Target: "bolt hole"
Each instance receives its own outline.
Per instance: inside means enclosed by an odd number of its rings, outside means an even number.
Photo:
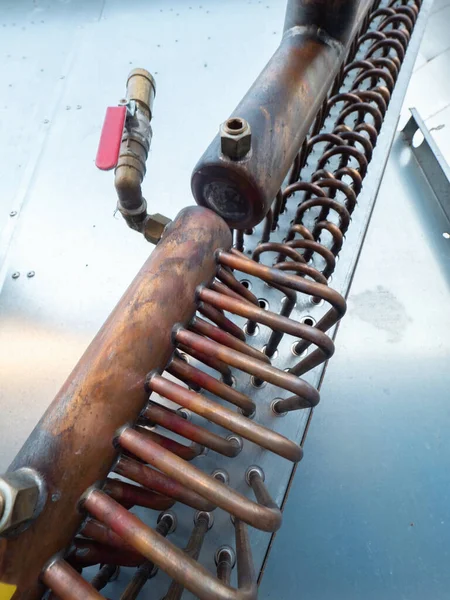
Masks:
[[[266,384],[266,382],[265,382],[259,378],[252,376],[250,380],[252,386],[258,389],[263,388]]]
[[[311,327],[313,327],[315,324],[316,322],[311,316],[307,316],[301,319],[301,323],[302,323]]]
[[[419,128],[414,134],[412,140],[412,144],[414,148],[417,148],[422,144],[424,140],[424,136],[421,130]]]
[[[324,302],[324,300],[316,296],[312,296],[314,297],[311,297],[311,302],[315,305],[319,306],[323,304]]]
[[[247,289],[250,290],[252,286],[251,287],[251,282],[247,280],[243,279],[240,283]]]
[[[299,341],[294,342],[291,347],[291,351],[293,355],[299,357],[303,357],[307,355],[308,351],[307,349],[302,352],[299,352],[299,345],[303,342],[299,340]],[[289,369],[287,369],[287,372],[289,372]]]
[[[268,357],[275,360],[278,356],[278,350],[274,350],[276,351],[271,355]],[[267,346],[265,346],[262,348],[262,352],[267,355],[266,350]]]
[[[264,310],[268,310],[269,306],[269,304],[267,300],[263,298],[259,298],[261,299],[258,299],[258,304],[260,308]]]
[[[183,408],[179,408],[176,412],[177,412],[179,416],[188,421],[191,421],[192,416],[190,411],[187,409]]]
[[[259,334],[259,327],[257,324],[253,329],[249,330],[248,327],[248,325],[246,323],[243,328],[245,334],[249,336],[253,337]]]
[[[271,406],[271,410],[274,415],[278,417],[283,417],[287,415],[287,412],[278,412],[276,409],[276,404],[281,400],[283,400],[280,398],[276,398],[272,401]]]

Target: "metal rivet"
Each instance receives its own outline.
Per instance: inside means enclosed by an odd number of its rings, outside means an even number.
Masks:
[[[9,215],[11,217],[13,217],[17,215],[17,211],[14,211],[14,210],[10,212]]]
[[[30,278],[34,277],[35,275],[35,271],[30,271],[27,273],[27,277]]]
[[[66,107],[66,110],[70,110],[71,108],[70,104],[69,106],[68,104]]]
[[[80,110],[82,107],[82,105],[77,105],[76,108],[78,110]]]
[[[49,123],[49,119],[44,119],[43,122],[44,124],[48,124]]]
[[[20,272],[15,272],[12,274],[12,278],[15,279],[19,278],[20,276]]]

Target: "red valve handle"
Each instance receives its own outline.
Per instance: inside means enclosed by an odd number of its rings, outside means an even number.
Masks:
[[[117,164],[119,156],[120,148],[125,122],[127,111],[127,106],[115,106],[107,108],[101,134],[95,163],[98,168],[105,171],[113,169]]]

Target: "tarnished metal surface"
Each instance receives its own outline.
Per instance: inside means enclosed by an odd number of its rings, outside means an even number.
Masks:
[[[354,0],[343,2],[321,0],[315,1],[291,0],[288,5],[284,34],[279,47],[265,68],[233,112],[229,120],[243,119],[249,123],[252,133],[251,153],[239,160],[224,155],[220,135],[215,138],[195,167],[192,178],[192,190],[197,202],[216,211],[234,228],[243,229],[257,225],[267,213],[289,170],[301,144],[309,129],[348,50],[348,41],[354,38],[372,4],[369,0]]]
[[[280,455],[295,461],[301,457],[301,448],[294,457],[290,450],[296,446],[284,436],[269,435],[270,429],[264,437],[264,428],[258,423],[262,421],[272,429],[277,422],[277,414],[284,413],[287,408],[304,409],[308,410],[318,402],[318,395],[313,387],[318,384],[322,369],[310,374],[306,373],[317,366],[333,353],[333,345],[324,333],[334,325],[339,317],[345,312],[345,303],[338,294],[331,298],[325,281],[333,274],[338,283],[343,279],[344,285],[338,288],[346,291],[345,281],[354,270],[354,261],[349,260],[345,265],[346,258],[345,250],[339,256],[344,265],[334,273],[336,262],[335,256],[341,251],[343,228],[355,206],[344,187],[351,189],[349,183],[333,184],[344,177],[349,178],[358,194],[358,182],[366,173],[365,152],[369,149],[365,139],[347,137],[348,130],[342,129],[333,133],[334,136],[320,141],[337,144],[337,148],[325,148],[325,163],[318,166],[323,170],[329,160],[330,175],[326,175],[325,179],[332,180],[333,185],[327,182],[330,203],[327,207],[337,210],[341,222],[335,223],[327,214],[321,217],[316,229],[301,221],[296,222],[291,230],[292,238],[299,233],[304,240],[293,239],[282,244],[283,227],[290,221],[300,218],[291,201],[286,202],[293,191],[283,194],[279,193],[273,208],[261,230],[261,238],[264,244],[271,243],[264,248],[260,244],[253,254],[254,259],[267,263],[267,256],[262,257],[263,253],[276,251],[279,262],[273,270],[263,264],[259,265],[235,251],[231,255],[225,252],[217,254],[219,264],[235,268],[249,278],[245,282],[256,294],[256,300],[260,308],[255,307],[254,296],[248,297],[248,291],[244,293],[239,283],[223,273],[221,279],[229,279],[230,288],[221,288],[219,283],[214,284],[215,289],[198,288],[196,298],[203,303],[199,308],[204,315],[225,330],[231,337],[224,336],[223,332],[213,326],[206,327],[199,321],[192,323],[189,330],[186,323],[174,330],[174,340],[191,362],[193,357],[197,358],[188,376],[195,375],[198,381],[197,371],[203,369],[205,365],[221,373],[224,383],[237,385],[240,396],[234,395],[234,401],[241,404],[244,411],[248,414],[255,408],[255,422],[234,413],[228,413],[226,409],[216,408],[196,391],[189,391],[168,381],[165,377],[155,374],[147,379],[148,392],[152,389],[152,384],[161,384],[157,391],[167,398],[185,407],[195,408],[195,412],[207,417],[217,425],[224,426],[235,434],[228,439],[236,450],[241,450],[242,441],[235,435],[238,433],[268,450],[273,450]],[[178,479],[178,483],[189,485],[196,484],[195,490],[207,499],[224,501],[228,507],[235,501],[235,505],[230,511],[240,515],[243,508],[251,506],[251,502],[241,495],[241,507],[236,501],[239,497],[238,492],[215,486],[214,479],[202,472],[208,469],[208,465],[223,466],[225,459],[220,456],[210,455],[199,457],[203,462],[203,470],[196,470],[183,460],[178,454],[185,452],[181,447],[172,445],[169,450],[163,438],[155,436],[152,432],[148,435],[144,430],[127,427],[120,434],[119,438],[124,448],[130,451],[130,446],[138,456],[144,457],[147,462],[158,461],[158,466],[163,470],[170,468],[170,473]],[[245,529],[241,530],[238,526],[240,522],[236,520],[238,555],[239,591],[235,592],[210,578],[203,569],[194,563],[185,560],[178,550],[165,541],[160,547],[161,552],[156,562],[183,585],[203,598],[216,597],[228,598],[254,596],[254,578],[251,572],[247,534],[243,543]],[[369,121],[364,128],[373,147],[380,122],[371,102],[375,104],[383,113],[382,103],[388,103],[392,86],[389,77],[396,79],[395,67],[399,67],[394,60],[393,65],[382,57],[373,68],[365,64],[358,67],[363,70],[361,82],[366,82],[370,79],[372,89],[366,93],[363,104],[368,106],[358,106],[358,115],[361,120],[362,110],[369,115]],[[235,461],[237,465],[236,472],[245,471],[231,484],[233,488],[242,488],[242,483],[252,485],[259,503],[262,520],[253,522],[257,528],[273,530],[275,522],[269,523],[263,521],[268,512],[261,509],[268,508],[278,511],[276,505],[284,491],[278,483],[290,471],[285,463],[279,463],[281,468],[276,470],[271,469],[267,490],[262,480],[256,481],[254,477],[245,478],[246,467],[255,462],[246,460],[250,453],[256,454],[251,443],[249,448],[246,442]],[[96,503],[92,504],[88,501],[85,506],[116,533],[120,530],[120,535],[142,551],[143,547],[137,538],[130,535],[134,532],[139,537],[145,530],[152,539],[153,532],[136,519],[132,520],[130,515],[112,500],[98,492],[92,492],[88,499],[97,498]],[[409,40],[404,31],[410,33],[408,27],[411,20],[415,20],[417,11],[411,10],[405,19],[399,18],[396,23],[403,30],[391,32],[390,27],[369,43],[382,42],[379,49],[382,53],[396,46],[397,58],[403,59],[399,47],[405,47]],[[299,432],[305,419],[293,412],[285,419],[281,420],[283,427],[290,438],[294,427],[293,441],[300,439]],[[357,249],[361,242],[362,234],[367,226],[367,216],[370,215],[371,202],[363,215],[358,218],[358,210],[354,212],[352,225]],[[221,543],[228,540],[231,523],[225,526],[226,514],[219,514],[220,526],[213,529],[208,539],[214,547],[219,539]],[[146,502],[138,499],[136,489],[125,497],[122,491],[130,489],[129,484],[108,481],[107,486],[115,485],[116,491],[127,505]],[[251,254],[251,249],[258,240],[258,230],[251,237],[248,231],[239,233],[236,238],[239,249]],[[97,554],[97,562],[103,562],[101,556],[106,557],[108,550],[89,540],[83,542],[77,539],[74,545],[79,548],[83,545],[83,553],[87,548],[90,554]],[[273,368],[255,352],[244,345],[240,346],[245,338],[245,332],[248,340],[267,353],[280,368]],[[319,309],[318,315],[315,319],[307,314],[299,329],[296,322],[310,303]],[[158,554],[156,548],[146,548],[143,554],[152,561]],[[280,386],[282,398],[274,398],[270,387],[265,387],[273,384]],[[224,317],[220,311],[225,309],[238,317],[237,324]],[[379,14],[382,22],[390,19],[394,10],[390,8]],[[315,122],[319,129],[327,112],[325,105]],[[289,451],[278,451],[272,442],[283,439],[283,443]],[[332,308],[325,312],[325,308],[320,308],[322,297],[331,302]],[[270,454],[257,450],[258,463],[265,461]],[[228,484],[228,477],[221,470],[221,476],[216,472],[216,479]],[[303,152],[297,159],[293,174],[302,166]],[[129,527],[120,528],[113,515],[127,522]],[[260,564],[264,543],[256,547],[258,555],[257,564]],[[331,233],[331,239],[325,243],[320,239],[323,232]],[[363,146],[364,152],[356,151],[351,145],[356,142]],[[282,344],[287,335],[292,335],[299,339]],[[309,282],[297,275],[308,275],[318,283]],[[319,204],[325,196],[313,189],[313,194],[318,196]],[[337,202],[334,188],[343,209],[336,209]],[[306,374],[307,380],[303,382],[295,376]],[[269,489],[276,489],[274,500],[270,497]],[[243,556],[239,549],[243,545],[247,549]],[[357,45],[353,45],[351,55],[358,51]],[[318,349],[310,351],[309,347],[312,342]],[[244,303],[235,294],[248,298]],[[333,163],[337,160],[341,160],[337,170]],[[266,326],[273,329],[268,338]],[[281,318],[274,313],[274,308],[282,314]],[[186,434],[188,428],[180,428],[181,433]],[[170,344],[170,339],[166,333],[165,343]],[[400,43],[395,44],[388,41],[394,38]],[[316,189],[323,190],[321,186],[313,183]],[[283,373],[287,364],[290,373]],[[280,224],[280,233],[276,232],[276,226]],[[283,273],[283,269],[297,274]],[[258,541],[258,533],[251,536]],[[275,295],[271,291],[269,285],[275,289]],[[295,397],[288,397],[289,393],[295,393]],[[99,501],[102,507],[107,510],[99,510]],[[370,123],[371,115],[374,119],[374,124]],[[147,496],[143,489],[139,494]],[[304,261],[313,259],[309,265]],[[241,321],[242,318],[248,319],[247,323]],[[214,554],[206,559],[211,561]],[[339,168],[343,172],[339,178]],[[307,169],[306,180],[310,173]],[[343,191],[344,199],[339,196]],[[231,340],[232,336],[236,336],[235,341]],[[279,389],[273,388],[278,395]],[[54,581],[50,586],[55,589]],[[260,389],[265,390],[261,396]],[[166,561],[168,555],[172,560]],[[180,507],[182,514],[185,508]],[[314,150],[311,154],[314,160]],[[210,429],[215,430],[215,424]],[[397,12],[402,13],[401,7]],[[291,183],[297,178],[296,174]],[[381,78],[381,85],[377,84]],[[303,251],[303,255],[297,251]],[[261,345],[263,339],[265,344]]]
[[[23,467],[32,467],[45,478],[48,488],[48,500],[43,512],[32,526],[17,538],[0,541],[0,576],[2,581],[15,583],[21,598],[38,598],[42,592],[37,586],[38,575],[46,561],[69,544],[82,519],[76,505],[87,488],[106,477],[117,454],[113,441],[116,431],[126,423],[135,422],[147,400],[144,381],[149,370],[164,368],[172,353],[171,333],[174,323],[188,323],[195,311],[194,297],[197,285],[211,282],[215,269],[214,250],[229,246],[232,238],[225,224],[210,211],[193,207],[184,210],[167,231],[163,242],[159,244],[92,343],[10,467],[11,471]],[[178,303],[170,302],[172,295],[178,296]]]

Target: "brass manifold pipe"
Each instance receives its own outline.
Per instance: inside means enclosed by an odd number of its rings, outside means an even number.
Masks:
[[[142,193],[141,185],[146,172],[146,163],[152,137],[151,121],[156,90],[156,85],[153,77],[147,70],[139,68],[132,70],[127,80],[126,98],[121,102],[127,104],[128,116],[122,138],[118,161],[115,171],[115,187],[118,198],[117,207],[130,228],[142,233],[149,242],[157,243],[161,237],[165,227],[169,223],[169,219],[158,213],[153,215],[147,214],[147,203]]]

